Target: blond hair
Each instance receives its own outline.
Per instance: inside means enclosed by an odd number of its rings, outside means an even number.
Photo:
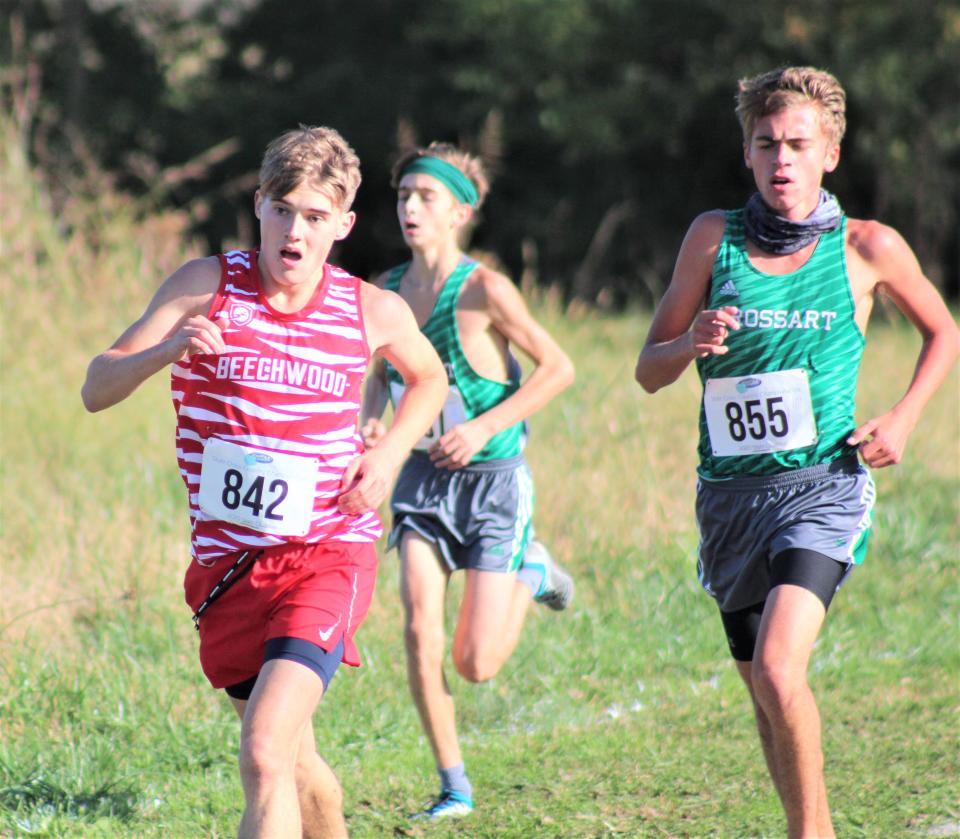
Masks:
[[[821,128],[832,143],[839,145],[844,135],[846,127],[845,111],[846,93],[835,77],[828,72],[811,67],[783,67],[749,78],[741,79],[738,84],[736,113],[743,131],[744,141],[749,144],[756,124],[761,118],[794,106],[811,103],[819,107]]]
[[[391,172],[391,185],[397,189],[404,169],[413,161],[421,157],[436,157],[456,167],[472,182],[477,191],[478,199],[475,207],[479,209],[490,189],[489,176],[485,165],[480,157],[469,153],[452,144],[434,141],[428,146],[403,151],[393,165]]]
[[[285,132],[270,143],[265,151],[259,175],[259,188],[264,197],[283,198],[305,181],[325,193],[344,211],[349,210],[361,181],[359,158],[351,147],[336,130],[324,126],[310,127],[301,124],[299,128]]]

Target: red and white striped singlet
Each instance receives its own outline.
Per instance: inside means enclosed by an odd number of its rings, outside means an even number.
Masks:
[[[212,319],[222,312],[230,319],[224,333],[226,349],[222,356],[198,354],[171,367],[171,393],[177,416],[177,460],[188,491],[193,556],[204,565],[234,551],[284,544],[328,541],[373,542],[383,533],[378,514],[344,515],[336,507],[344,468],[363,451],[358,422],[363,380],[370,357],[360,306],[360,280],[329,264],[313,298],[300,312],[288,314],[275,311],[263,297],[255,250],[220,254],[221,283],[207,315]],[[302,463],[309,465],[299,494],[283,472],[263,475],[257,468],[272,469],[275,461],[286,463],[287,471],[298,472]],[[283,513],[295,505],[299,496],[302,528],[293,534],[284,532]],[[228,454],[218,464],[212,452],[224,448]],[[226,515],[211,515],[210,511],[227,510]],[[201,495],[201,468],[205,485]],[[310,486],[316,487],[310,503]]]

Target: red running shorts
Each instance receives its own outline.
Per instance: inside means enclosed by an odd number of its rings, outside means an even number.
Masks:
[[[284,545],[265,549],[249,571],[205,610],[199,622],[201,668],[214,688],[223,688],[254,677],[262,667],[266,641],[275,637],[296,637],[310,642],[329,652],[343,639],[343,663],[359,667],[361,658],[352,637],[367,614],[375,586],[377,561],[374,543],[334,542],[305,545]],[[195,611],[234,562],[238,554],[229,554],[206,567],[193,560],[186,573],[184,583],[186,603]]]

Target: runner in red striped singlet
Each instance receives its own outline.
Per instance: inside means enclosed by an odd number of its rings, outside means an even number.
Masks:
[[[296,531],[303,542],[331,541],[372,542],[383,532],[374,510],[355,517],[341,512],[336,505],[343,468],[363,450],[356,423],[362,381],[369,361],[360,302],[361,280],[327,264],[317,295],[302,310],[288,314],[274,310],[268,301],[259,300],[260,277],[256,251],[235,251],[219,256],[222,279],[210,310],[224,321],[223,338],[228,350],[218,357],[192,357],[172,365],[171,388],[178,421],[177,444],[178,463],[189,492],[193,554],[203,566],[231,552],[284,544],[288,536],[258,526],[257,507],[267,523],[276,521],[289,502],[267,488],[244,503],[243,498],[221,518],[204,514],[201,502],[201,463],[209,437],[268,453],[310,457],[319,463],[316,492]]]
[[[356,218],[350,207],[360,181],[359,160],[340,135],[331,129],[302,127],[278,137],[266,150],[254,206],[260,222],[260,248],[189,261],[165,280],[142,315],[107,350],[92,360],[81,395],[88,410],[97,412],[123,400],[151,375],[171,365],[171,392],[177,417],[177,460],[187,488],[193,557],[185,577],[185,593],[199,631],[201,664],[213,687],[224,687],[242,719],[240,769],[246,802],[238,836],[346,837],[340,786],[315,747],[311,718],[339,663],[360,664],[353,637],[369,606],[376,574],[374,543],[382,531],[376,512],[413,444],[428,430],[447,397],[446,373],[401,297],[363,282],[326,262],[333,243],[348,236]],[[392,427],[375,448],[366,452],[357,429],[363,379],[373,353],[384,357],[402,376],[407,387]]]

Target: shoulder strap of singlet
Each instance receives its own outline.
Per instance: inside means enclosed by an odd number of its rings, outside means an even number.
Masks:
[[[437,299],[434,309],[434,316],[448,315],[454,313],[460,293],[465,282],[477,265],[475,260],[464,257],[459,262],[444,284]]]
[[[741,211],[728,209],[723,211],[724,219],[724,225],[705,291],[704,305],[710,307],[715,277],[729,265],[731,260],[731,254],[737,254],[745,248],[745,242],[742,237],[742,226],[739,215]]]
[[[401,282],[403,276],[410,264],[408,261],[391,269],[384,283],[384,288],[390,291],[399,292]]]
[[[247,251],[235,250],[222,253],[217,256],[220,268],[220,279],[217,290],[210,302],[207,318],[214,319],[217,312],[221,309],[228,294],[228,285],[233,287],[234,292],[238,291],[245,297],[249,296],[250,302],[254,304],[259,291],[253,270],[258,254],[258,250],[253,249]]]

